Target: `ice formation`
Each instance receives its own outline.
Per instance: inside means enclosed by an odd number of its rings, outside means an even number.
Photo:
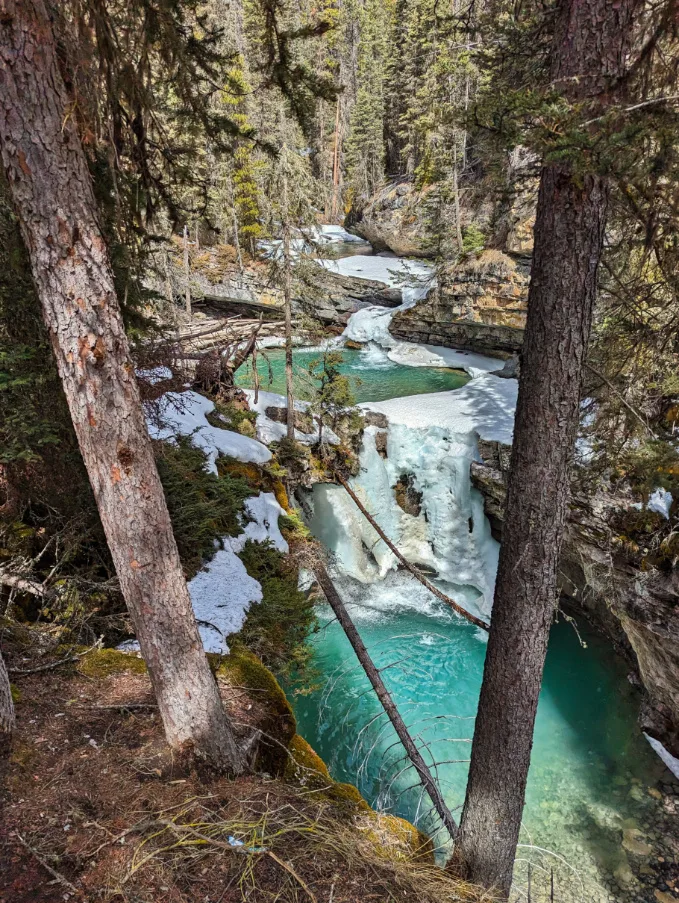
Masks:
[[[181,393],[166,393],[159,401],[160,408],[147,416],[149,431],[152,438],[171,441],[177,436],[190,436],[193,444],[204,451],[208,459],[208,470],[217,474],[216,460],[220,454],[229,456],[246,463],[264,464],[273,457],[264,444],[235,432],[215,427],[209,424],[205,416],[214,411],[214,405],[210,400],[195,392],[189,391]]]
[[[470,462],[478,457],[476,437],[511,443],[517,388],[516,382],[484,374],[458,390],[364,404],[360,407],[387,415],[388,423],[386,459],[378,453],[375,439],[379,429],[373,426],[366,428],[360,457],[361,471],[351,482],[354,490],[387,535],[408,560],[436,573],[436,582],[466,608],[487,617],[491,609],[499,546],[492,538],[484,513],[482,496],[471,485],[469,475]],[[395,558],[342,487],[323,485],[314,488],[312,529],[333,552],[341,572],[362,583],[377,584],[398,566]],[[394,487],[400,478],[409,477],[413,489],[421,495],[421,510],[418,516],[404,512],[395,502]],[[395,601],[394,580],[390,580],[389,598]]]

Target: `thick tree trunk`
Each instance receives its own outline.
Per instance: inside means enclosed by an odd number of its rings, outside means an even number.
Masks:
[[[1,789],[4,768],[3,761],[9,752],[15,724],[15,715],[9,679],[3,658],[0,651],[0,787]]]
[[[535,228],[535,242],[506,512],[490,635],[476,725],[467,791],[452,867],[470,881],[496,890],[505,899],[509,893],[523,807],[536,712],[550,628],[557,599],[557,569],[569,494],[569,471],[579,419],[579,401],[606,219],[607,186],[599,175],[574,177],[567,164],[543,167]],[[554,81],[570,99],[606,103],[603,93],[622,71],[632,16],[637,0],[589,0],[563,0],[556,29],[552,75]]]
[[[150,673],[169,744],[176,749],[191,749],[218,767],[238,771],[240,756],[202,647],[143,416],[138,389],[114,287],[110,262],[99,224],[90,176],[62,77],[58,69],[51,26],[43,0],[0,0],[0,146],[12,197],[19,219],[68,404],[118,575]]]
[[[285,363],[287,410],[287,438],[293,442],[295,438],[295,418],[293,380],[293,345],[292,322],[292,277],[291,234],[289,216],[287,159],[287,149],[284,142],[282,153],[283,159],[283,240],[284,292],[285,332]]]

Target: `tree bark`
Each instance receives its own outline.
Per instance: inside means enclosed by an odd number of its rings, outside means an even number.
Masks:
[[[133,366],[115,292],[111,266],[99,223],[90,175],[71,111],[72,106],[57,64],[54,40],[44,0],[0,0],[0,149],[69,408],[121,586],[150,674],[169,744],[175,749],[193,751],[219,768],[239,771],[240,761],[233,734],[202,647],[146,427]]]
[[[15,715],[9,679],[5,664],[0,651],[0,790],[2,786],[3,770],[3,761],[9,753],[13,731],[15,726]]]
[[[186,283],[185,292],[185,309],[188,316],[191,317],[192,313],[192,307],[190,281],[190,268],[189,243],[188,226],[184,224],[183,235],[183,257]]]
[[[451,868],[471,882],[496,890],[502,899],[508,898],[523,808],[536,712],[550,628],[557,600],[557,569],[569,494],[569,471],[579,419],[579,401],[605,226],[608,190],[605,180],[595,174],[575,177],[567,163],[543,166],[538,201],[532,271],[505,520],[491,627],[475,730],[467,792]],[[605,104],[611,100],[606,90],[623,71],[633,14],[639,0],[588,0],[562,0],[556,24],[551,78],[569,100]]]
[[[284,141],[282,151],[283,181],[283,234],[284,298],[285,330],[285,363],[287,410],[287,438],[293,442],[295,438],[295,417],[293,383],[293,346],[292,323],[292,273],[291,240],[288,193],[287,149]]]

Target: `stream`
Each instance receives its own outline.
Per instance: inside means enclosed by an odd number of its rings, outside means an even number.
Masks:
[[[668,823],[675,817],[667,802],[677,785],[639,731],[636,720],[639,699],[622,662],[607,643],[584,624],[561,619],[553,626],[538,713],[512,900],[526,900],[529,882],[532,901],[549,901],[553,879],[555,900],[603,903],[664,901],[669,888],[648,865],[675,858],[667,847]],[[498,549],[483,511],[483,498],[469,483],[469,464],[477,455],[477,436],[510,442],[517,383],[488,374],[502,362],[393,341],[386,330],[393,312],[371,307],[354,315],[344,335],[367,343],[362,350],[344,351],[344,373],[360,379],[356,401],[389,417],[386,441],[378,443],[376,426],[366,428],[360,460],[361,471],[351,484],[388,535],[409,559],[424,568],[441,589],[476,613],[490,618]],[[458,819],[463,799],[486,646],[486,635],[450,611],[402,569],[340,486],[317,484],[305,499],[311,530],[329,550],[333,576],[363,639]],[[355,783],[374,807],[406,817],[431,836],[443,858],[447,841],[343,633],[326,604],[318,607],[319,630],[311,639],[314,653],[312,689],[288,686],[301,732],[325,761],[335,779]],[[357,276],[398,280],[382,259],[357,255],[326,264]],[[268,351],[274,383],[268,386],[268,366],[261,369],[262,387],[283,393],[283,352]],[[318,352],[303,349],[295,352],[295,367],[301,375]],[[414,303],[424,290],[413,286],[404,289],[404,304]],[[398,488],[411,498],[404,511],[397,503]],[[449,367],[465,366],[472,379]],[[389,268],[407,264],[390,259]]]

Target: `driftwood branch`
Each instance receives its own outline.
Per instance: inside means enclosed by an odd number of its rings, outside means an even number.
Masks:
[[[56,595],[55,591],[39,583],[6,571],[0,569],[0,585],[1,585],[45,599],[54,597]]]
[[[57,871],[40,855],[36,849],[26,842],[19,833],[15,833],[14,835],[19,843],[23,846],[52,877],[53,879],[78,897],[82,896],[81,891],[61,874]]]
[[[347,492],[374,529],[403,566],[424,586],[434,595],[467,620],[485,631],[489,631],[489,625],[466,610],[432,584],[415,566],[408,562],[380,527],[344,478],[337,471],[334,475]]]
[[[343,603],[324,565],[318,561],[314,566],[314,573],[323,592],[352,646],[378,698],[391,722],[435,808],[452,839],[456,837],[457,825],[433,777],[387,689]]]

